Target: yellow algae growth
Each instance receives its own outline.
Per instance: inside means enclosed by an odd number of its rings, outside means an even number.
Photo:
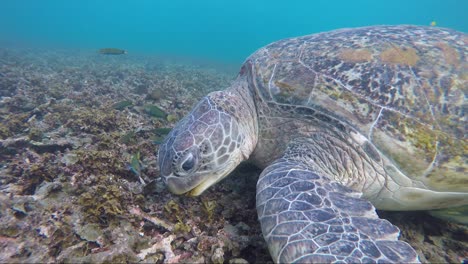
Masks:
[[[408,47],[399,47],[392,44],[391,47],[385,50],[380,54],[380,58],[382,62],[386,63],[395,64],[401,64],[410,66],[414,66],[419,61],[419,57],[415,49]]]
[[[285,92],[289,94],[290,93],[294,91],[296,89],[293,86],[288,83],[281,81],[278,80],[274,82],[276,86],[280,88],[282,92]]]
[[[372,54],[369,50],[365,49],[343,49],[339,54],[339,58],[345,61],[354,62],[364,62],[371,61],[372,59]]]
[[[446,59],[446,62],[453,66],[459,66],[460,62],[459,57],[460,59],[460,57],[457,51],[453,48],[448,45],[449,44],[443,43],[437,43],[436,45],[440,50],[441,48],[445,61]]]

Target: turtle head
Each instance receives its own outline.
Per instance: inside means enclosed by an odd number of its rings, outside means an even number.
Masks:
[[[235,113],[240,109],[232,108],[235,103],[229,101],[229,95],[225,92],[213,92],[199,102],[190,113],[175,126],[161,145],[158,153],[158,157],[161,175],[172,193],[179,194],[187,193],[192,196],[200,195],[205,190],[225,177],[242,161],[248,158],[253,149],[248,129],[244,128],[239,120],[239,116]]]

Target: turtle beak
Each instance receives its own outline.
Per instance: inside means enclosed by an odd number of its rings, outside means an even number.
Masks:
[[[192,191],[187,192],[187,195],[193,197],[198,196],[204,192],[207,189],[218,182],[222,179],[226,177],[229,173],[225,174],[227,175],[219,175],[221,176],[215,175],[210,175],[208,178],[207,176],[205,181],[203,181],[191,190]]]
[[[207,189],[213,185],[217,183],[229,175],[241,161],[240,156],[238,158],[233,158],[227,162],[225,166],[221,169],[216,171],[214,171],[208,174],[204,173],[203,176],[203,180],[191,190],[187,193],[187,195],[192,196],[198,196],[204,192]],[[236,155],[232,156],[236,157]]]
[[[171,193],[178,195],[186,194],[192,190],[193,182],[188,178],[179,177],[172,174],[169,176],[165,176],[164,178],[164,182],[167,187]]]
[[[184,178],[173,176],[165,177],[165,182],[171,192],[178,195],[185,194],[192,197],[201,195],[204,191],[224,178],[230,174],[231,170],[226,170],[222,171],[217,171],[207,174],[206,173],[200,174],[194,174],[189,177]],[[195,186],[191,188],[192,184],[196,184]]]

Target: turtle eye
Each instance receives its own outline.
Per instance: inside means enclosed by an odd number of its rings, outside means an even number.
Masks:
[[[179,176],[190,176],[192,172],[193,173],[198,169],[199,161],[199,151],[197,146],[193,146],[180,156],[174,159],[173,170],[174,175]]]
[[[195,164],[195,160],[192,154],[190,153],[182,164],[182,169],[187,172],[191,170],[194,166]]]

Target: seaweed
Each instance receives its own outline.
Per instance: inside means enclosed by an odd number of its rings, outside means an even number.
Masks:
[[[123,214],[127,201],[118,185],[106,185],[101,183],[101,184],[92,187],[86,192],[80,195],[78,202],[82,209],[85,215],[85,221],[89,223],[99,223],[108,226],[112,220]]]
[[[120,126],[128,126],[128,121],[125,117],[118,114],[117,110],[112,109],[112,110],[101,108],[96,109],[92,108],[79,108],[67,116],[62,116],[62,119],[67,118],[63,121],[65,121],[65,126],[73,130],[73,131],[81,133],[84,132],[92,134],[98,134],[104,132],[109,132],[115,130]]]
[[[43,133],[44,134],[42,130],[35,127],[31,127],[29,130],[28,136],[30,140],[37,141],[41,141],[43,137]]]
[[[229,243],[222,240],[224,217],[216,217],[216,210],[196,199],[181,199],[168,193],[159,175],[152,135],[162,140],[170,131],[169,124],[185,113],[192,104],[207,91],[187,90],[189,83],[198,78],[204,81],[195,81],[206,89],[228,85],[230,77],[185,66],[158,66],[158,70],[150,74],[133,65],[115,64],[96,56],[84,59],[80,57],[47,55],[32,63],[29,59],[16,64],[20,56],[13,57],[10,66],[2,68],[0,83],[4,97],[0,101],[0,135],[2,145],[0,149],[0,184],[2,188],[0,195],[2,250],[0,258],[8,262],[91,262],[95,263],[151,261],[198,262],[211,259],[212,249],[221,257],[224,249],[219,243]],[[144,170],[144,177],[154,183],[150,194],[144,192],[144,187],[128,169],[132,160],[134,171]],[[167,224],[146,225],[130,212],[131,208],[138,208],[154,220],[160,218]],[[198,238],[202,233],[209,234],[216,248],[197,251]],[[141,92],[156,91],[145,99],[158,101],[158,108],[134,106],[143,106]],[[140,259],[138,253],[155,244],[156,251]],[[165,244],[168,250],[162,251],[157,246]],[[224,254],[224,260],[229,261],[229,255]],[[246,247],[237,245],[239,251]],[[171,111],[169,116],[163,109]]]
[[[84,174],[81,175],[121,175],[126,173],[125,163],[120,157],[113,152],[108,150],[83,150],[79,149],[72,152],[77,155],[77,161],[74,165],[74,169]]]
[[[63,176],[63,171],[62,166],[57,165],[58,161],[56,155],[51,153],[44,153],[40,156],[33,152],[26,152],[21,154],[22,159],[11,162],[9,166],[9,173],[13,176],[17,177],[20,188],[20,194],[24,195],[33,194],[38,186],[45,181],[51,182],[60,177]]]
[[[202,203],[202,209],[206,214],[208,217],[209,224],[211,224],[213,222],[213,218],[215,210],[217,206],[217,205],[216,201],[212,200],[214,201],[203,200]]]
[[[12,136],[20,133],[28,127],[28,123],[26,122],[29,118],[30,114],[28,113],[15,113],[13,114],[8,114],[8,115],[4,117],[0,117],[1,122],[0,127],[0,139],[5,139]]]
[[[183,219],[185,219],[185,213],[180,207],[174,200],[170,200],[169,203],[168,201],[164,207],[165,211],[177,219],[177,223],[174,226],[174,227],[173,231],[177,233],[187,233],[191,231],[191,227],[188,225],[184,223]]]

